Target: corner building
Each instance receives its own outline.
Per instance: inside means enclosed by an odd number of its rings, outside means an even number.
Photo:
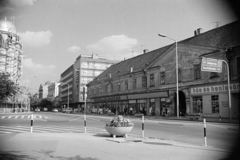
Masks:
[[[113,65],[88,84],[88,96],[93,111],[96,109],[109,110],[115,114],[136,114],[142,113],[146,115],[159,116],[173,116],[177,116],[176,97],[176,43],[151,51],[130,59],[125,60]],[[179,106],[179,112],[180,116],[189,115],[200,114],[207,117],[228,117],[229,113],[228,98],[226,87],[227,83],[227,70],[225,64],[222,64],[222,73],[208,72],[201,71],[201,61],[203,56],[227,61],[230,66],[232,108],[231,111],[233,118],[239,118],[239,101],[237,97],[239,97],[239,79],[240,73],[239,68],[240,46],[240,21],[234,22],[206,32],[205,33],[195,32],[194,36],[178,42],[177,46],[178,62]]]

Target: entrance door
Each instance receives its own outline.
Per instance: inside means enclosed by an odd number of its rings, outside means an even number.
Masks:
[[[179,115],[181,116],[185,116],[186,114],[186,99],[185,94],[181,91],[179,91]],[[174,94],[174,98],[175,108],[174,106],[175,110],[175,116],[177,116],[177,108],[176,97],[176,93]]]

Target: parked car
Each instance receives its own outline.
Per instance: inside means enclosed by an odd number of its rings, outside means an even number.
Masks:
[[[64,109],[63,108],[62,113],[72,113],[73,112],[72,108],[67,108],[69,109]]]
[[[37,108],[36,107],[35,112],[40,112],[40,110],[41,109]]]
[[[52,111],[54,112],[58,112],[58,109],[54,108]]]

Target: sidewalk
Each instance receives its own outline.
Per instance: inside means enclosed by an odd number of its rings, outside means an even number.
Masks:
[[[162,159],[179,160],[222,159],[227,158],[231,151],[211,147],[199,146],[163,140],[151,139],[147,138],[143,139],[139,137],[132,137],[130,136],[126,139],[119,137],[114,139],[108,135],[104,134],[95,134],[73,133],[23,133],[11,134],[0,135],[0,159],[3,160],[13,159],[26,160],[24,159],[45,160],[51,159],[62,160],[157,160]]]

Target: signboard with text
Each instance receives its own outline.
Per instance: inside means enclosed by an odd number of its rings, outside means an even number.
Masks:
[[[221,73],[222,71],[222,61],[217,59],[208,58],[202,57],[201,70],[201,71],[216,72]]]

